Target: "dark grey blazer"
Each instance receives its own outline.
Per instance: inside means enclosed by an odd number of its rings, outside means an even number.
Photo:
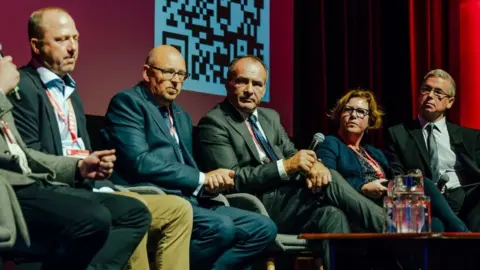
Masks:
[[[245,120],[241,115],[229,102],[225,100],[217,105],[201,119],[198,126],[199,130],[199,157],[197,160],[203,170],[207,171],[219,168],[227,168],[235,171],[235,182],[237,191],[256,194],[258,195],[279,187],[281,183],[276,162],[262,164],[252,137],[246,125]],[[268,140],[279,158],[288,158],[294,155],[297,151],[281,124],[279,115],[275,110],[264,108],[258,108],[258,120],[264,131]]]
[[[33,183],[37,180],[52,182],[52,181],[61,182],[73,186],[76,172],[78,159],[66,157],[59,157],[42,153],[33,149],[27,148],[16,128],[11,111],[12,105],[5,95],[0,94],[0,119],[6,121],[15,138],[27,157],[29,166],[33,173],[29,175],[23,175],[19,164],[18,157],[12,154],[9,150],[8,145],[3,135],[0,135],[0,178],[2,178],[12,185],[25,185]]]

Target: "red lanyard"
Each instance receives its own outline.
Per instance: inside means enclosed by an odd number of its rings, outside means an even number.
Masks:
[[[368,153],[368,152],[363,149],[361,149],[366,156],[366,157],[360,153],[360,152],[349,145],[348,147],[353,150],[356,154],[370,165],[374,170],[377,175],[378,178],[381,179],[385,178],[385,175],[383,171],[377,161],[372,158]]]
[[[0,124],[1,124],[1,127],[4,134],[7,138],[11,145],[12,144],[17,143],[13,135],[8,126],[7,122],[6,122],[2,120]]]
[[[67,119],[63,112],[58,105],[52,95],[47,89],[46,93],[51,103],[58,115],[62,120],[66,124],[72,139],[72,142],[75,143],[77,142],[77,124],[75,114],[72,103],[70,98],[67,99],[68,111],[69,115]]]

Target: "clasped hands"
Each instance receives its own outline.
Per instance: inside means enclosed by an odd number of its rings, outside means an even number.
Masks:
[[[308,150],[299,150],[295,155],[288,159],[284,161],[284,166],[285,170],[288,175],[293,175],[299,172],[303,172],[305,175],[307,187],[312,190],[313,193],[317,193],[321,191],[322,187],[329,184],[332,179],[331,174],[328,168],[323,165],[323,163],[319,162],[316,155],[314,151]]]
[[[216,169],[205,174],[204,189],[209,192],[213,193],[217,193],[225,191],[234,187],[234,179],[235,173],[233,170],[225,169]]]

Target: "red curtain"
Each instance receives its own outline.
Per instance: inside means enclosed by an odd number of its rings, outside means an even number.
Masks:
[[[404,89],[409,89],[408,34],[408,2],[373,0],[345,0],[339,1],[319,0],[317,1],[295,1],[294,110],[294,139],[299,147],[307,146],[314,133],[335,134],[337,130],[336,124],[329,120],[326,115],[338,99],[350,89],[359,87],[372,90],[386,112],[384,127],[401,121],[400,116],[411,113],[411,99]],[[368,133],[366,141],[382,146],[382,130]]]
[[[424,76],[429,70],[440,68],[445,70],[451,74],[458,84],[460,84],[458,62],[459,58],[458,33],[458,12],[454,11],[459,9],[457,1],[437,0],[429,0],[421,1],[409,0],[409,21],[410,51],[410,76],[412,105],[412,117],[416,117],[418,113],[417,109],[417,100],[418,92]],[[454,106],[449,116],[451,121],[458,122],[458,110],[459,106]]]
[[[411,79],[412,103],[416,103],[416,97],[423,77],[430,69],[442,68],[451,74],[455,80],[457,85],[456,102],[449,113],[449,120],[464,126],[480,129],[480,118],[477,107],[480,102],[480,91],[476,89],[480,84],[480,15],[480,0],[429,0],[423,1],[409,0],[409,18]],[[416,105],[412,111],[413,116],[417,115]]]
[[[459,88],[457,102],[456,106],[459,111],[459,123],[463,126],[480,129],[480,116],[479,112],[480,96],[480,18],[480,0],[460,0],[455,6],[455,21],[458,26],[458,31],[456,32],[458,37],[455,41],[459,41],[458,66],[458,81],[462,84]]]

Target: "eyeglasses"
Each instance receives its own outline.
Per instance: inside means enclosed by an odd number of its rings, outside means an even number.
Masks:
[[[446,97],[451,97],[440,89],[438,88],[432,88],[426,85],[423,85],[420,90],[422,95],[429,95],[433,90],[434,97],[439,100],[441,100],[445,98]]]
[[[355,110],[357,116],[358,117],[362,119],[366,116],[369,115],[369,110],[367,109],[359,108],[349,107],[345,107],[343,110],[343,112],[348,114],[351,115],[352,115]]]
[[[169,80],[173,79],[175,75],[178,75],[178,79],[183,82],[184,81],[189,77],[189,73],[183,71],[179,71],[177,72],[173,70],[168,69],[164,69],[149,65],[150,68],[161,71],[164,79]]]

